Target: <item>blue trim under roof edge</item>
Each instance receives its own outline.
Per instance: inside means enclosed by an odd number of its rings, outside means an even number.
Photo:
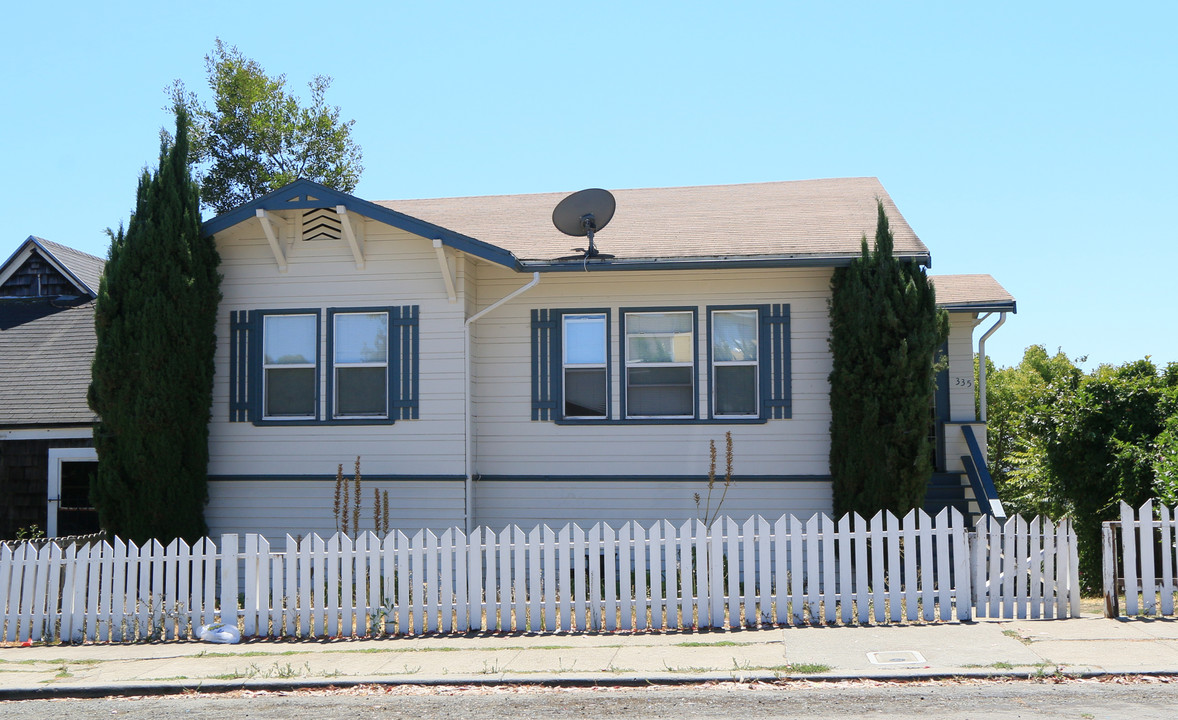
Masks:
[[[204,235],[211,235],[255,217],[257,209],[272,210],[320,208],[342,205],[350,211],[428,239],[440,239],[445,245],[523,273],[523,267],[510,251],[384,207],[347,193],[332,189],[310,180],[300,179],[237,208],[202,223],[201,230]],[[305,195],[318,197],[313,201],[288,199],[292,195]]]
[[[759,257],[734,257],[699,259],[684,258],[680,259],[609,260],[591,259],[587,262],[582,260],[562,261],[525,260],[520,262],[523,272],[553,272],[607,270],[662,270],[746,268],[844,267],[850,265],[851,261],[862,256],[857,254],[842,256],[800,256],[771,258]],[[931,267],[931,258],[927,252],[909,255],[898,255],[899,260],[916,262],[927,267]]]
[[[942,304],[938,303],[938,307],[942,308],[951,313],[964,313],[969,312],[973,313],[1006,312],[1017,314],[1017,304],[1015,300],[1008,303],[994,302],[990,302],[975,304],[962,303]]]

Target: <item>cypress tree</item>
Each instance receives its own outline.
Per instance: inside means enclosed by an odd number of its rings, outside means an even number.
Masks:
[[[208,424],[210,415],[216,314],[220,296],[219,258],[211,237],[201,236],[198,186],[189,176],[187,114],[178,108],[175,143],[162,142],[158,170],[153,174],[145,169],[139,180],[135,210],[126,228],[111,234],[112,243],[101,281],[95,312],[97,344],[87,401],[100,418],[93,434],[99,465],[91,486],[91,496],[103,530],[138,543],[154,538],[166,542],[177,537],[193,540],[207,533],[202,511],[207,500]]]
[[[882,202],[878,202],[878,216],[874,251],[869,250],[865,235],[862,239],[862,252],[847,268],[837,268],[832,278],[830,308],[833,368],[829,377],[831,388],[831,443],[830,460],[835,514],[854,511],[869,517],[881,509],[901,514],[922,505],[932,471],[928,433],[930,404],[935,388],[934,357],[948,335],[948,314],[936,307],[934,291],[921,266],[898,260],[893,253],[894,240]]]

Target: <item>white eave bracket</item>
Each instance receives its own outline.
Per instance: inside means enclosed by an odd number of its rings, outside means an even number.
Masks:
[[[286,256],[279,239],[279,231],[281,227],[281,219],[263,209],[256,209],[256,215],[259,220],[277,264],[280,273],[285,273],[289,270]]]
[[[335,209],[341,220],[343,231],[356,265],[356,269],[361,270],[365,269],[366,264],[364,239],[362,233],[358,233],[345,206],[337,205]]]
[[[442,241],[443,240],[435,238],[432,243],[436,253],[443,279],[445,283],[448,299],[450,303],[456,302],[455,280],[446,256]]]

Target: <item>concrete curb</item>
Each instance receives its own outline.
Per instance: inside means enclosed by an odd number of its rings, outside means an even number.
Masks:
[[[609,678],[585,676],[556,678],[515,677],[452,679],[385,680],[377,678],[338,680],[272,680],[235,682],[217,681],[192,685],[162,683],[14,688],[0,689],[0,701],[62,699],[90,699],[112,697],[183,695],[189,693],[223,693],[246,690],[275,692],[304,690],[345,689],[366,686],[465,687],[528,686],[554,688],[677,686],[723,683],[737,684],[806,682],[818,684],[863,681],[900,684],[925,681],[983,680],[996,681],[1010,680],[1029,681],[1055,678],[1057,673],[972,671],[968,672],[937,672],[921,674],[867,676],[850,674],[814,675],[747,674],[738,678],[713,675],[692,675],[648,678],[630,677]],[[1106,677],[1173,677],[1178,682],[1178,671],[1148,671],[1138,672],[1092,671],[1069,672],[1061,669],[1059,675],[1068,679],[1088,679]]]

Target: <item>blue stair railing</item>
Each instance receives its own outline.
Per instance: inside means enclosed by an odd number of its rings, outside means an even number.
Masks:
[[[971,454],[961,456],[962,462],[978,503],[980,512],[984,515],[990,515],[1000,520],[1006,520],[1006,515],[985,461],[985,456],[980,447],[972,426],[962,424],[961,429]]]

